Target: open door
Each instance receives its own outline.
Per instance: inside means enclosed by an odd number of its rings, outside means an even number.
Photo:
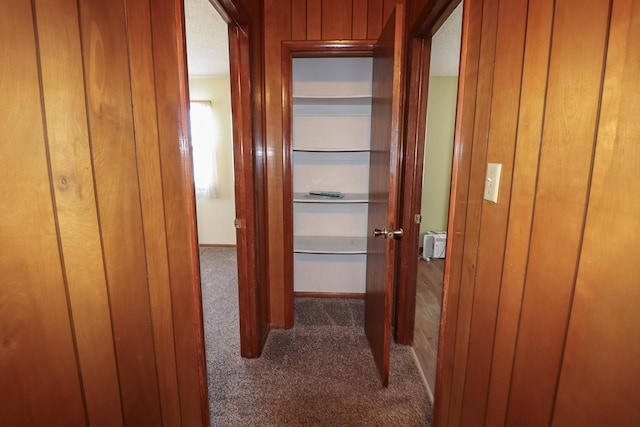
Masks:
[[[388,386],[389,359],[395,254],[397,246],[396,240],[402,237],[402,229],[396,229],[399,223],[398,208],[400,169],[401,100],[402,62],[403,12],[401,6],[397,6],[382,32],[375,49],[373,60],[373,95],[371,121],[371,153],[370,164],[368,230],[365,309],[365,330],[383,386]]]

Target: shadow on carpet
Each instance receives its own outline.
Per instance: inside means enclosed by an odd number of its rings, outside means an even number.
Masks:
[[[272,330],[262,355],[259,359],[242,359],[239,355],[239,346],[236,262],[234,248],[200,248],[211,426],[423,426],[431,424],[431,409],[427,395],[409,347],[392,344],[391,348],[389,388],[381,387],[363,329],[364,313],[364,300],[295,298],[295,327],[290,330]]]

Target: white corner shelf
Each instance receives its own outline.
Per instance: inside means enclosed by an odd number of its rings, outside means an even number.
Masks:
[[[292,151],[297,152],[310,152],[331,153],[335,153],[346,152],[350,153],[367,152],[367,153],[371,151],[369,148],[358,148],[356,147],[352,148],[348,147],[326,148],[317,148],[309,147],[311,148],[301,147],[292,147]]]
[[[343,236],[294,236],[294,253],[321,254],[367,254],[367,237]]]
[[[368,194],[364,193],[347,193],[341,198],[333,198],[309,197],[307,193],[293,193],[293,199],[294,203],[322,203],[337,204],[360,203],[368,203]]]
[[[372,96],[364,94],[365,95],[351,95],[347,96],[339,95],[329,95],[325,96],[313,95],[293,95],[292,100],[294,105],[370,105],[372,101]]]

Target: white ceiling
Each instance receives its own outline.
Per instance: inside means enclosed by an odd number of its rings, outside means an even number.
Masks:
[[[430,75],[435,76],[458,76],[461,39],[462,13],[463,2],[461,2],[449,17],[438,30],[432,38],[432,48],[430,70]]]
[[[228,37],[226,24],[208,0],[185,0],[185,14],[188,70],[189,76],[208,76],[229,75]]]
[[[186,29],[189,76],[206,76],[229,75],[228,39],[227,26],[208,0],[185,0]],[[433,37],[432,44],[431,69],[430,74],[434,76],[458,76],[460,48],[462,12],[462,1]]]

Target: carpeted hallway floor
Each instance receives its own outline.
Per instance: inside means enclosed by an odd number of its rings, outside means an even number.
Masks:
[[[296,326],[289,331],[275,330],[271,332],[261,359],[243,360],[239,355],[237,288],[235,248],[200,248],[211,426],[424,426],[430,423],[431,411],[426,392],[409,348],[392,344],[391,352],[389,389],[384,389],[380,385],[362,326],[364,315],[363,300],[297,299],[295,303]]]

